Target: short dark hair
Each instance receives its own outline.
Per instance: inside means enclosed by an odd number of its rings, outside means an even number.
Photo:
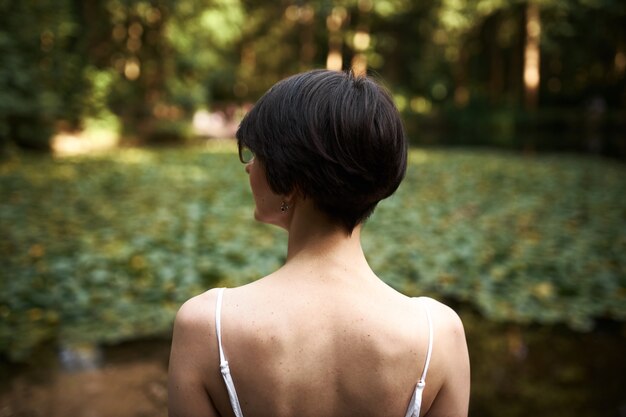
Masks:
[[[378,202],[394,193],[405,175],[407,162],[407,142],[399,113],[389,93],[370,77],[355,75],[351,72],[342,72],[326,70],[313,70],[283,79],[265,93],[243,119],[236,134],[239,147],[246,145],[264,162],[269,187],[277,194],[288,194],[295,190],[307,198],[311,198],[319,209],[341,224],[348,233],[370,216]]]

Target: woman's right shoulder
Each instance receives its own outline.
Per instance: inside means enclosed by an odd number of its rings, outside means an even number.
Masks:
[[[210,324],[213,323],[215,316],[215,311],[219,289],[215,288],[193,297],[184,302],[177,312],[175,320],[175,326],[185,328],[183,329],[203,328],[207,330],[212,330]]]
[[[202,415],[209,416],[218,415],[207,395],[207,388],[211,380],[218,380],[214,377],[219,374],[219,357],[217,342],[210,343],[216,340],[214,321],[218,290],[210,290],[186,301],[179,309],[175,317],[170,355],[168,375],[169,411],[171,415]]]

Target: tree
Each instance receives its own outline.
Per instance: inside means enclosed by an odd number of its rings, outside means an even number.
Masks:
[[[80,123],[81,92],[85,85],[82,74],[85,62],[81,54],[77,53],[81,49],[80,24],[77,15],[77,2],[44,0],[36,2],[23,2],[15,0],[0,1],[0,55],[3,63],[0,67],[0,148],[12,143],[25,148],[44,150],[49,149],[49,138],[58,120],[65,120],[73,127]]]

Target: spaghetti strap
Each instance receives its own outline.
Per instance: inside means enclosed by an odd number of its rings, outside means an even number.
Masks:
[[[216,305],[215,320],[215,324],[218,342],[219,350],[220,362],[220,366],[223,366],[226,362],[223,351],[221,336],[221,310],[223,294],[225,288],[219,288],[218,293]]]
[[[243,415],[230,371],[229,365],[223,350],[221,334],[221,311],[223,295],[225,288],[220,288],[218,291],[215,314],[215,325],[218,342],[220,361],[220,368],[222,376],[226,386],[231,406],[236,417],[243,417]]]
[[[433,338],[433,327],[430,312],[428,306],[424,302],[424,298],[418,298],[423,306],[426,313],[429,331],[429,336],[427,352],[422,374],[415,388],[406,413],[405,417],[419,417],[421,406],[423,391],[425,387],[426,378],[432,354]]]
[[[432,353],[433,339],[433,327],[430,311],[425,303],[423,308],[425,309],[428,322],[429,334],[429,339],[426,359],[422,375],[419,382],[425,384],[425,381],[429,366]]]

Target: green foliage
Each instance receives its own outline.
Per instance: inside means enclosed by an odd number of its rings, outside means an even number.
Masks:
[[[0,1],[0,54],[4,62],[0,70],[0,148],[11,141],[25,147],[46,148],[53,128],[59,124],[80,127],[85,118],[118,116],[124,136],[147,142],[160,137],[160,125],[183,123],[199,108],[221,109],[254,101],[279,79],[310,68],[325,67],[330,50],[340,51],[344,69],[349,67],[354,56],[366,56],[369,70],[385,80],[399,99],[398,104],[408,116],[409,130],[422,132],[430,127],[434,135],[413,135],[416,143],[458,144],[456,130],[468,126],[478,134],[464,136],[463,144],[486,144],[516,148],[516,140],[484,141],[483,126],[503,123],[509,137],[541,129],[544,115],[574,132],[554,147],[624,156],[623,134],[626,78],[626,34],[622,28],[626,13],[626,3],[614,0],[545,0],[537,3],[540,14],[540,53],[538,101],[525,101],[524,67],[527,1],[479,0],[458,1],[360,0],[277,2],[246,0],[97,0],[88,2],[41,0],[36,2]],[[585,124],[582,129],[567,116],[574,111]],[[425,117],[431,122],[425,125],[411,122]],[[366,46],[355,47],[356,34]],[[519,111],[527,106],[531,114]]]
[[[74,12],[69,1],[49,1],[25,2],[7,0],[0,2],[0,54],[2,61],[0,68],[0,148],[12,142],[22,147],[47,150],[54,122],[61,119],[77,124],[79,114],[80,93],[83,86],[81,73],[82,57],[74,53],[78,40],[78,31]]]
[[[253,203],[243,168],[237,160],[233,142],[204,149],[170,150],[127,150],[108,155],[54,160],[30,157],[0,165],[0,351],[15,359],[24,358],[40,341],[113,341],[168,332],[177,309],[184,300],[211,287],[247,283],[276,269],[285,258],[285,233],[277,228],[259,224],[252,219]],[[624,167],[599,160],[564,157],[525,158],[514,155],[466,152],[428,152],[412,150],[408,175],[397,194],[382,203],[364,229],[363,243],[371,265],[383,279],[408,294],[430,294],[468,301],[490,319],[523,322],[566,322],[575,328],[588,329],[596,316],[626,320],[626,240]]]
[[[143,139],[148,143],[154,145],[181,144],[185,144],[188,139],[192,136],[190,125],[187,121],[163,120],[157,120],[154,124],[150,131],[146,133]]]
[[[255,277],[256,267],[266,271],[277,266],[278,254],[273,235],[265,233],[264,239],[255,239],[261,233],[249,220],[249,204],[244,174],[233,155],[197,153],[127,151],[117,157],[56,161],[30,160],[3,166],[1,220],[3,238],[0,300],[0,350],[18,358],[41,339],[53,337],[72,341],[93,340],[117,340],[162,332],[169,328],[174,312],[186,298],[220,282],[232,285]],[[237,233],[232,224],[250,227],[252,234]],[[257,247],[253,254],[241,253],[244,247]]]
[[[567,322],[574,328],[587,329],[592,326],[594,317],[626,318],[626,264],[623,254],[626,247],[626,222],[624,218],[624,167],[603,161],[566,157],[525,158],[513,155],[460,152],[412,152],[408,178],[395,197],[382,205],[368,230],[367,246],[372,250],[383,248],[385,253],[372,254],[372,266],[402,290],[410,292],[413,284],[420,289],[472,302],[489,318],[522,322]]]
[[[238,0],[221,0],[212,2],[184,0],[175,2],[173,13],[168,21],[165,39],[174,53],[173,63],[176,76],[166,80],[168,92],[173,102],[190,110],[207,105],[205,103],[233,98],[234,75],[239,59],[237,48],[241,38],[246,19],[243,8]]]

